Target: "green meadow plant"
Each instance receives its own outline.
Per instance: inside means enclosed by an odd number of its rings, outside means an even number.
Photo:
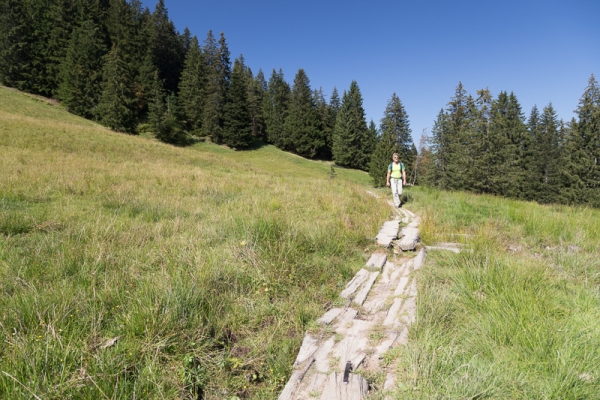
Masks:
[[[598,254],[598,236],[600,232],[600,210],[563,206],[550,206],[458,192],[441,192],[431,188],[409,188],[413,201],[410,209],[422,215],[421,233],[425,245],[440,242],[461,242],[471,250],[458,253],[429,251],[425,267],[418,274],[419,297],[416,322],[410,329],[408,345],[395,349],[387,361],[398,369],[398,383],[393,393],[397,398],[416,399],[442,398],[567,399],[600,398],[600,377],[597,366],[600,361],[600,265]]]
[[[232,397],[275,399],[285,384],[305,330],[336,298],[347,281],[364,263],[381,222],[389,217],[389,206],[366,193],[370,180],[367,173],[337,168],[336,179],[330,179],[330,163],[311,161],[265,146],[242,153],[206,142],[183,148],[165,145],[148,138],[117,134],[39,99],[0,87],[0,326],[0,398],[88,399],[145,398],[227,399]]]

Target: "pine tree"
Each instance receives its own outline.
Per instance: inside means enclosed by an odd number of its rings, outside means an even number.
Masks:
[[[179,85],[179,103],[188,129],[195,132],[200,132],[202,125],[203,112],[205,92],[205,66],[198,40],[195,35],[191,40],[186,56],[184,67]]]
[[[332,137],[335,126],[335,115],[330,105],[326,101],[321,87],[313,92],[314,100],[317,108],[317,112],[322,133],[324,144],[318,155],[321,159],[331,160]]]
[[[472,160],[468,151],[470,146],[470,110],[474,108],[474,100],[466,92],[461,82],[459,82],[454,96],[448,104],[447,111],[447,128],[448,142],[447,157],[448,155],[447,170],[448,174],[446,183],[449,189],[468,190],[472,181],[470,175]]]
[[[203,130],[206,135],[210,135],[215,143],[223,143],[223,127],[224,111],[231,72],[230,59],[230,55],[223,32],[221,33],[218,45],[211,31],[209,31],[204,48],[204,53],[206,65],[206,74],[207,78],[205,103],[204,106]]]
[[[536,182],[538,190],[536,201],[543,203],[549,203],[556,202],[559,196],[560,170],[560,160],[561,140],[558,119],[551,103],[544,108],[539,123],[539,135],[536,145],[538,152],[537,167],[538,176],[540,180]]]
[[[375,138],[371,137],[366,125],[365,114],[362,104],[362,97],[360,90],[356,81],[352,81],[349,91],[344,93],[341,106],[336,119],[336,124],[333,139],[333,143],[332,152],[335,163],[341,166],[366,170],[369,168],[369,164],[375,145]]]
[[[565,164],[562,170],[565,188],[564,193],[564,200],[569,203],[576,204],[589,204],[600,208],[600,87],[593,74],[588,80],[588,84],[581,98],[576,112],[578,119],[571,122],[565,145]]]
[[[248,111],[247,96],[246,72],[243,63],[240,59],[235,59],[228,95],[224,116],[223,142],[229,146],[238,149],[244,149],[249,147],[253,140],[251,129],[251,119]]]
[[[401,101],[394,92],[387,104],[383,117],[380,123],[380,128],[381,132],[389,132],[394,141],[397,143],[397,148],[394,152],[399,154],[400,161],[404,163],[408,176],[414,167],[414,156],[412,152],[413,145],[408,116]],[[393,153],[387,155],[386,160],[390,160]]]
[[[401,148],[397,138],[393,134],[393,129],[381,129],[381,136],[373,153],[370,164],[369,173],[375,187],[382,187],[386,185],[386,178],[389,164],[392,160],[392,155],[396,153],[400,154]],[[374,129],[375,124],[371,120]]]
[[[247,67],[247,73],[248,109],[251,121],[251,130],[252,136],[259,139],[265,139],[264,124],[264,120],[262,111],[263,99],[266,88],[266,82],[261,68],[254,79],[251,69]]]
[[[98,28],[93,21],[87,21],[74,31],[65,59],[61,67],[60,82],[58,93],[59,97],[68,110],[78,115],[88,118],[92,118],[100,93],[100,84],[102,77],[102,62],[105,49]]]
[[[432,157],[431,168],[428,177],[428,181],[431,185],[436,186],[442,189],[446,189],[450,186],[451,174],[449,166],[451,159],[450,155],[452,142],[452,137],[450,133],[447,114],[441,109],[433,125],[430,150]]]
[[[299,68],[294,81],[289,104],[288,114],[283,127],[284,149],[290,151],[294,152],[302,156],[312,158],[316,156],[325,145],[325,141],[323,137],[316,106],[310,86],[310,82],[304,70]]]
[[[287,117],[291,91],[289,84],[284,79],[283,71],[280,69],[278,73],[273,69],[263,101],[263,114],[265,123],[265,127],[268,141],[277,147],[283,149],[285,145],[283,138],[283,129],[286,117]]]
[[[184,48],[173,23],[168,16],[168,12],[163,0],[158,1],[149,21],[149,51],[152,57],[152,62],[159,71],[159,78],[164,81],[164,86],[168,93],[176,93],[178,86],[180,74],[183,69],[184,57]]]
[[[95,116],[102,124],[116,131],[128,133],[136,133],[137,119],[136,107],[137,101],[132,89],[133,85],[133,75],[128,65],[121,59],[118,47],[114,46],[112,50],[106,55],[103,72],[102,90],[99,101],[98,106],[95,110]]]

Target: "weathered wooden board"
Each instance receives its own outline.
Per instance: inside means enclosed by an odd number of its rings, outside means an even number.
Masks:
[[[383,253],[373,253],[369,259],[366,264],[366,267],[371,267],[375,268],[382,269],[387,260],[387,254]]]
[[[321,318],[317,319],[317,322],[324,325],[328,325],[345,310],[341,308],[332,308],[324,314]]]
[[[333,372],[335,373],[330,374],[320,398],[322,400],[361,400],[365,398],[368,392],[368,383],[362,376],[355,374],[350,374],[348,383],[343,383],[343,372],[339,373]]]
[[[414,259],[413,265],[413,269],[416,270],[420,269],[424,264],[426,255],[426,250],[422,248]]]
[[[416,247],[419,240],[419,232],[417,228],[409,227],[403,227],[402,230],[402,238],[395,243],[401,250],[405,251],[414,250]]]
[[[341,292],[340,296],[343,298],[349,298],[367,278],[370,272],[363,268],[358,271],[351,281],[347,284],[345,289]]]
[[[314,339],[310,334],[306,334],[304,338],[300,349],[294,365],[300,364],[309,358],[318,348],[318,341],[315,337]]]
[[[390,326],[395,327],[400,325],[400,324],[397,317],[402,305],[403,299],[400,298],[396,298],[388,311],[387,315],[383,323],[384,326]]]
[[[331,369],[330,360],[330,354],[334,347],[335,343],[335,336],[332,336],[327,340],[322,343],[319,348],[314,355],[315,361],[314,367],[317,371],[325,373],[329,373]]]
[[[376,271],[371,273],[368,279],[357,293],[354,299],[354,302],[360,305],[362,305],[366,299],[366,298],[374,283],[380,273],[379,271]]]

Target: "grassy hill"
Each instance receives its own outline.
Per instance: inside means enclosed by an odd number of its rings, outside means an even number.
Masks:
[[[330,164],[305,160],[268,146],[242,153],[204,142],[188,148],[168,146],[147,138],[116,134],[92,122],[75,117],[47,101],[0,87],[0,344],[0,398],[89,399],[146,398],[275,398],[287,377],[306,327],[319,316],[363,263],[379,226],[390,215],[388,206],[366,194],[368,176],[362,172],[337,169],[335,178],[330,179]]]
[[[117,134],[70,114],[46,101],[0,87],[0,398],[89,399],[151,398],[274,399],[287,379],[304,331],[332,304],[341,304],[337,295],[370,254],[373,236],[391,212],[386,204],[366,194],[369,177],[361,172],[339,169],[331,180],[329,163],[308,161],[267,146],[241,153],[205,142],[186,148],[168,146],[147,138]],[[409,344],[392,350],[383,362],[398,371],[398,384],[392,398],[600,399],[600,210],[553,206],[415,187],[409,189],[410,209],[422,215],[421,232],[423,243],[461,242],[471,250],[457,254],[431,251],[418,276],[419,294],[416,324],[411,327]],[[371,398],[383,398],[381,375],[374,374]]]

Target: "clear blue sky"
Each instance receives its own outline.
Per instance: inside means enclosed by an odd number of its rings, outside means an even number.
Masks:
[[[255,75],[261,67],[268,79],[272,69],[283,69],[286,80],[291,84],[299,67],[305,70],[314,88],[322,87],[328,98],[335,85],[341,95],[355,79],[362,91],[367,120],[373,119],[378,126],[388,100],[395,91],[408,112],[414,139],[417,145],[423,128],[430,130],[440,109],[445,108],[460,80],[469,93],[475,96],[476,90],[488,87],[496,98],[500,91],[515,92],[527,117],[535,103],[541,109],[551,101],[561,119],[570,120],[591,74],[600,80],[600,0],[469,1],[413,0],[409,1],[351,0],[220,0],[216,1],[164,0],[170,16],[180,32],[187,26],[202,42],[210,28],[217,35],[223,30],[233,59],[242,54]],[[144,3],[154,9],[155,0]]]

